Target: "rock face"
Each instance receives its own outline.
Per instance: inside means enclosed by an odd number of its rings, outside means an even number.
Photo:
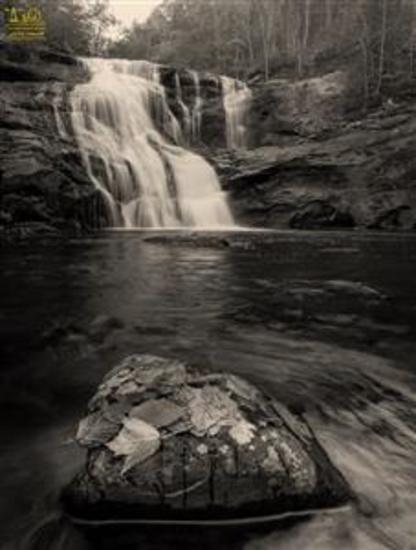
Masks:
[[[0,48],[0,238],[9,238],[51,235],[53,230],[59,235],[60,230],[81,231],[100,228],[109,224],[108,215],[101,196],[88,175],[75,139],[71,118],[70,93],[74,87],[90,78],[87,67],[71,56],[46,49],[44,46],[29,47],[3,43]],[[160,66],[160,80],[165,89],[166,102],[182,127],[185,147],[225,146],[225,116],[221,78],[211,74]],[[105,170],[100,158],[90,158],[96,173]],[[154,113],[156,124],[158,115]]]
[[[297,82],[273,80],[253,88],[254,96],[248,120],[251,147],[250,151],[225,151],[225,118],[221,78],[207,73],[162,67],[160,75],[170,109],[184,126],[187,119],[192,128],[186,146],[198,149],[212,160],[230,197],[237,222],[242,225],[275,228],[319,229],[324,228],[357,228],[413,230],[416,226],[416,189],[414,185],[416,170],[416,91],[412,81],[405,86],[392,86],[380,107],[364,116],[354,112],[355,120],[350,121],[351,89],[347,75],[341,71]],[[45,49],[2,44],[0,50],[0,238],[37,235],[58,236],[61,230],[82,231],[107,225],[108,221],[102,199],[87,174],[73,136],[68,98],[73,86],[90,78],[82,66],[70,56]]]
[[[237,220],[242,224],[273,228],[317,229],[326,228],[361,228],[395,230],[411,230],[416,228],[416,193],[414,183],[416,171],[416,116],[414,82],[392,83],[385,91],[385,96],[366,113],[362,112],[362,97],[359,84],[354,76],[338,71],[326,75],[295,82],[287,80],[274,80],[255,86],[250,116],[251,149],[246,152],[217,152],[212,159],[231,198]]]
[[[188,144],[195,146],[226,147],[226,130],[222,83],[219,76],[206,72],[199,72],[182,69],[177,69],[161,65],[160,72],[161,82],[165,88],[167,101],[170,109],[180,123],[185,138]],[[192,127],[190,132],[186,132],[187,124]],[[190,119],[187,123],[186,116]],[[198,112],[200,113],[198,122]]]
[[[338,124],[343,118],[345,113],[348,82],[346,74],[340,70],[323,76],[293,82],[288,80],[280,79],[271,80],[262,85],[255,88],[254,100],[252,105],[248,127],[253,145],[260,146],[282,143],[286,136],[296,135],[310,137],[329,130]]]
[[[344,123],[328,132],[321,133],[317,139],[292,139],[288,143],[282,135],[282,145],[262,147],[247,152],[219,153],[212,158],[222,179],[224,187],[229,191],[237,218],[241,223],[263,227],[312,229],[323,228],[363,228],[397,230],[408,230],[416,228],[416,189],[414,185],[416,170],[416,108],[404,101],[396,105],[385,105],[365,118],[354,122]]]
[[[62,494],[66,511],[73,517],[85,520],[128,519],[223,519],[270,515],[342,504],[348,500],[350,493],[341,475],[332,465],[306,422],[241,378],[230,374],[217,373],[190,366],[180,361],[145,355],[129,357],[107,375],[89,404],[86,417],[79,423],[77,442],[88,450],[85,468]]]
[[[44,233],[46,227],[69,230],[86,229],[90,224],[92,210],[99,209],[100,199],[82,167],[81,159],[72,136],[67,98],[73,86],[87,78],[86,73],[74,58],[39,47],[30,49],[22,46],[1,44],[0,51],[0,228],[7,233]]]

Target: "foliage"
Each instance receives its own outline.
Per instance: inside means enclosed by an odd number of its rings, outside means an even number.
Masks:
[[[135,24],[108,49],[110,55],[132,58],[144,58],[178,66],[190,66],[243,78],[252,78],[260,74],[264,79],[283,74],[298,78],[316,73],[321,66],[346,64],[359,72],[364,94],[367,98],[380,93],[385,75],[406,71],[412,76],[414,67],[414,42],[416,11],[416,0],[164,0],[144,24]]]

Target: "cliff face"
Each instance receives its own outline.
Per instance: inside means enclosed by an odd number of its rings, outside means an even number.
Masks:
[[[78,84],[89,79],[86,68],[73,57],[38,47],[31,50],[26,46],[8,45],[2,44],[0,48],[0,227],[1,233],[29,235],[58,230],[82,231],[108,224],[102,198],[87,175],[74,136],[71,120],[69,93]],[[225,147],[225,116],[223,104],[221,78],[207,73],[198,74],[192,71],[160,67],[159,74],[160,82],[164,85],[167,104],[182,127],[185,147]]]
[[[322,78],[296,83],[270,82],[256,90],[251,117],[252,135],[259,146],[244,152],[220,152],[212,157],[225,187],[229,191],[237,218],[242,222],[250,225],[280,228],[286,227],[299,228],[352,227],[407,230],[416,228],[416,105],[412,96],[388,98],[379,109],[364,117],[348,122],[345,114],[350,100],[349,91],[340,72]]]
[[[188,115],[194,123],[197,115],[199,101],[201,116],[199,129],[189,141],[194,146],[202,145],[213,147],[224,148],[226,144],[225,114],[223,100],[221,79],[216,75],[206,72],[198,73],[184,69],[176,69],[162,65],[160,72],[161,82],[165,88],[169,107],[184,131],[186,124],[184,109],[181,105],[180,98],[188,111]]]
[[[33,49],[2,46],[0,52],[0,224],[5,230],[16,231],[18,227],[21,231],[49,232],[55,229],[83,230],[89,225],[88,213],[97,202],[96,191],[84,173],[75,143],[69,132],[69,115],[67,97],[73,86],[86,78],[85,72],[74,58],[39,48]]]
[[[161,67],[160,77],[166,91],[166,98],[173,113],[183,123],[184,112],[178,99],[178,74],[183,102],[188,106],[190,116],[194,115],[198,92],[203,105],[200,137],[192,140],[193,146],[202,149],[202,154],[210,156],[230,197],[238,222],[257,227],[296,228],[352,227],[407,230],[416,228],[416,93],[409,87],[385,100],[383,105],[366,116],[348,120],[351,98],[347,76],[340,71],[321,77],[298,82],[275,80],[255,87],[252,107],[246,122],[250,133],[251,145],[248,151],[225,151],[225,117],[220,78],[209,74],[196,75],[190,71]],[[102,202],[84,169],[71,129],[68,96],[74,86],[89,77],[75,58],[40,48],[30,51],[26,48],[1,46],[0,52],[0,227],[8,230],[21,226],[44,230],[59,229],[82,230],[106,224]]]
[[[345,116],[347,98],[349,89],[347,75],[340,70],[323,76],[294,82],[283,79],[274,79],[253,88],[253,99],[247,122],[248,129],[252,145],[256,147],[266,145],[282,145],[295,137],[312,138],[330,130],[339,124]]]

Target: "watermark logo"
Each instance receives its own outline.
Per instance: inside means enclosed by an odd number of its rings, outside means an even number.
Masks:
[[[27,42],[43,40],[46,35],[46,22],[42,11],[39,7],[29,6],[24,8],[12,7],[5,7],[0,13],[0,28],[5,38],[11,41],[23,42]]]

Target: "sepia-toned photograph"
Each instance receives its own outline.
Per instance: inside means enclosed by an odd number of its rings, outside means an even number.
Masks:
[[[416,550],[416,0],[0,0],[0,550]]]

